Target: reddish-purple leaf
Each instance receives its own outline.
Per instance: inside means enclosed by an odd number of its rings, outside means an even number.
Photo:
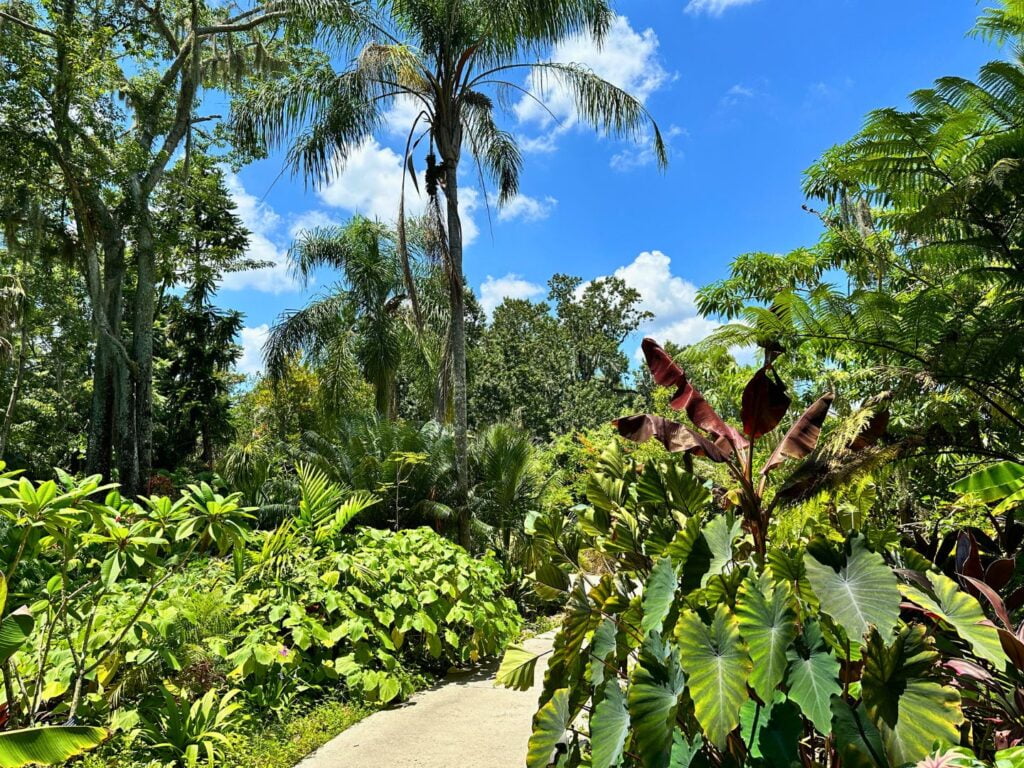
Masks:
[[[747,442],[735,428],[725,422],[714,410],[699,391],[690,383],[685,373],[655,340],[648,337],[643,340],[642,349],[655,382],[662,386],[675,387],[676,391],[669,404],[674,410],[684,410],[693,424],[711,434],[714,439],[725,437],[734,449],[739,450],[747,447]]]
[[[708,439],[684,425],[657,415],[643,414],[618,419],[612,422],[624,438],[641,443],[653,438],[658,440],[669,451],[675,453],[688,453],[706,457],[717,462],[725,461],[727,455]]]
[[[1007,585],[1013,576],[1016,564],[1014,558],[1001,558],[994,561],[986,568],[985,573],[984,582],[995,590],[1000,590]]]
[[[1012,612],[1024,607],[1024,587],[1018,587],[1006,600],[1007,609]]]
[[[762,474],[767,474],[784,462],[786,458],[801,459],[810,454],[816,446],[820,435],[821,427],[835,397],[831,392],[820,398],[801,415],[779,443],[762,469]]]
[[[645,337],[642,342],[642,349],[653,378],[657,385],[672,388],[678,388],[686,382],[686,375],[682,368],[676,364],[668,354],[653,338]]]
[[[1004,624],[1007,629],[1012,629],[1012,625],[1008,609],[1001,598],[996,591],[982,581],[968,576],[963,576],[967,581],[976,588],[977,591],[986,598],[992,607],[997,617]]]
[[[1024,670],[1024,642],[1014,634],[1002,628],[998,628],[1000,640],[1004,651],[1008,657],[1018,670]]]
[[[994,678],[987,670],[972,662],[959,659],[951,659],[944,664],[958,675],[983,682],[991,682]]]
[[[758,370],[744,389],[741,404],[741,418],[745,435],[752,440],[757,439],[775,429],[788,410],[791,400],[787,394],[785,386],[774,371],[766,366]]]

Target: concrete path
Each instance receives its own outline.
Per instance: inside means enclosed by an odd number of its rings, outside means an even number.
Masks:
[[[298,768],[495,768],[523,768],[547,656],[538,663],[533,689],[524,693],[494,686],[497,662],[468,672],[452,673],[438,685],[415,696],[406,703],[374,714],[345,731],[300,763]],[[525,641],[524,647],[537,653],[549,650],[554,636],[552,632]]]

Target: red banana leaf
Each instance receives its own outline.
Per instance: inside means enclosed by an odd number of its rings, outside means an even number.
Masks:
[[[725,461],[728,454],[706,438],[683,424],[656,415],[642,414],[620,418],[612,422],[616,427],[622,437],[640,443],[645,442],[652,438],[657,439],[669,451],[675,453],[688,453],[706,457],[717,462]]]
[[[806,410],[792,426],[777,446],[762,469],[762,474],[766,475],[784,462],[786,458],[801,459],[809,455],[816,446],[820,435],[820,431],[834,398],[833,393],[828,393],[820,398]]]

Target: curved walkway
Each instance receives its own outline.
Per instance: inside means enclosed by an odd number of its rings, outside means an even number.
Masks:
[[[413,697],[404,704],[375,713],[344,732],[300,763],[298,768],[455,768],[461,766],[476,768],[523,768],[546,657],[538,665],[533,688],[525,693],[494,686],[497,662],[468,672],[452,673],[438,685]],[[554,632],[528,640],[522,645],[537,653],[551,649]]]

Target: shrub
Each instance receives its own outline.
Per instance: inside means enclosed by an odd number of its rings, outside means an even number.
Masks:
[[[506,643],[517,635],[521,621],[513,603],[502,595],[504,571],[491,555],[477,559],[428,528],[391,532],[365,528],[339,542],[338,550],[289,549],[287,558],[277,561],[273,572],[255,564],[250,577],[239,586],[240,623],[233,637],[220,640],[219,651],[233,666],[231,678],[252,685],[269,678],[296,673],[309,684],[325,688],[341,686],[367,700],[386,703],[415,689],[415,671],[422,665],[442,667],[500,653]]]

